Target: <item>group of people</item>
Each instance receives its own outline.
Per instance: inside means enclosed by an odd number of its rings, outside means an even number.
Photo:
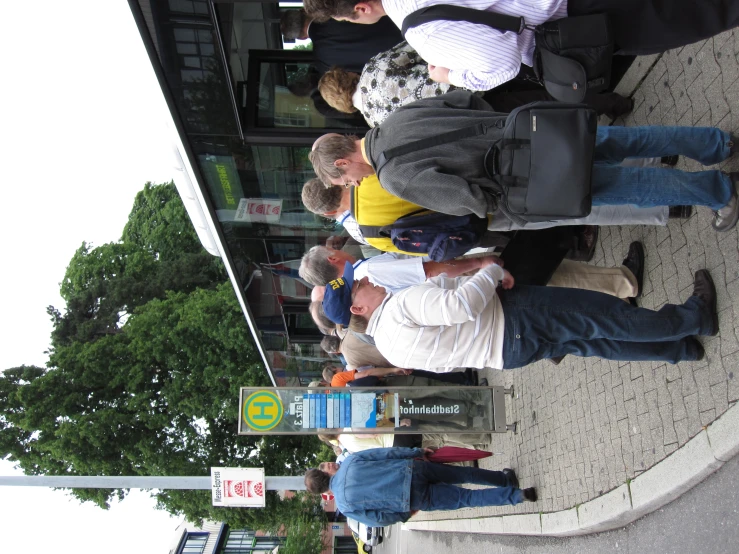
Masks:
[[[517,34],[463,21],[433,20],[407,29],[396,43],[368,56],[360,38],[341,48],[344,59],[354,51],[365,63],[346,60],[324,64],[318,90],[328,104],[341,112],[360,112],[371,128],[363,138],[329,133],[316,140],[309,155],[317,177],[304,184],[302,199],[308,210],[343,224],[357,248],[333,243],[312,247],[301,260],[300,276],[313,286],[309,313],[325,336],[324,349],[341,357],[346,367],[328,367],[324,373],[325,385],[376,384],[378,379],[444,379],[456,384],[475,384],[469,369],[514,369],[546,358],[558,363],[565,355],[594,356],[614,360],[660,360],[670,363],[702,359],[706,353],[697,337],[718,334],[716,290],[707,270],[696,271],[692,295],[683,303],[649,311],[635,302],[642,291],[645,253],[642,244],[632,242],[621,267],[607,268],[562,259],[571,246],[572,225],[664,224],[667,215],[690,216],[692,206],[705,206],[714,211],[713,227],[718,233],[732,230],[739,219],[739,175],[712,169],[687,173],[671,167],[681,155],[707,166],[728,160],[739,146],[734,136],[716,128],[598,126],[591,174],[593,209],[588,217],[526,224],[502,214],[483,160],[491,141],[484,136],[466,136],[388,157],[389,150],[479,124],[495,125],[502,113],[532,101],[551,99],[545,91],[515,86],[533,62],[535,34],[528,28]],[[306,474],[306,487],[314,493],[333,492],[340,511],[371,526],[409,519],[416,511],[509,504],[538,500],[535,488],[520,489],[514,470],[491,471],[470,467],[450,467],[425,461],[438,442],[406,446],[389,438],[366,437],[363,441],[344,438],[355,450],[340,463],[326,463]],[[448,4],[524,17],[530,26],[578,14],[608,13],[618,54],[653,54],[706,38],[739,25],[739,0],[676,0],[657,2],[641,0],[448,0]],[[369,231],[422,209],[452,216],[471,215],[487,221],[489,246],[507,246],[500,256],[467,257],[440,262],[402,252],[395,243]],[[358,22],[366,30],[391,22],[400,30],[407,15],[441,2],[437,0],[306,0],[292,37],[308,36],[319,27]],[[614,118],[631,110],[632,100],[609,93],[586,95],[585,102]],[[454,485],[472,483],[495,487],[472,491]],[[549,260],[550,271],[529,272]],[[345,451],[340,435],[328,437]],[[313,44],[320,59],[321,44]],[[369,249],[384,251],[370,257]]]

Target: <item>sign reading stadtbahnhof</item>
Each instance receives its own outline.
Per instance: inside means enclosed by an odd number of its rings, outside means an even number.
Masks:
[[[278,388],[242,388],[240,394],[240,411],[239,434],[314,434],[321,431],[350,429],[356,433],[422,433],[433,432],[454,433],[505,432],[504,390],[500,387],[402,387]]]

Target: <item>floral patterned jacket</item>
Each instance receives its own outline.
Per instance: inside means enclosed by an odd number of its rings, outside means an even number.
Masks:
[[[399,107],[423,98],[441,95],[456,88],[452,85],[433,82],[429,76],[427,64],[405,40],[391,49],[376,55],[367,62],[361,74],[353,100],[354,105],[363,115],[370,127],[379,126],[384,119]]]

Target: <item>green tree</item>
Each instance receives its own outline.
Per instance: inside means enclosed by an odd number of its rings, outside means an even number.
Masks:
[[[211,288],[227,279],[221,260],[209,254],[202,248],[173,183],[158,185],[147,183],[142,191],[138,193],[124,230],[121,242],[105,244],[94,248],[84,242],[71,259],[60,287],[60,293],[67,305],[64,313],[52,306],[47,309],[54,326],[51,339],[52,349],[75,342],[89,342],[120,331],[120,322],[136,308],[155,298],[164,298],[167,291],[189,292],[199,288]]]
[[[24,366],[9,369],[0,374],[0,457],[16,462],[28,474],[71,475],[208,475],[210,466],[262,466],[269,475],[298,475],[315,462],[320,448],[316,438],[237,436],[239,386],[269,386],[267,374],[220,260],[204,252],[172,184],[146,186],[137,198],[120,242],[93,248],[84,243],[71,260],[60,289],[68,307],[64,311],[48,308],[54,325],[47,368]],[[217,510],[210,505],[209,492],[165,491],[158,496],[159,506],[196,522],[199,518],[220,519],[248,528],[250,510]],[[112,497],[124,498],[126,490],[77,489],[72,492],[80,499],[106,507]],[[258,517],[275,520],[285,507],[271,494],[268,506]]]

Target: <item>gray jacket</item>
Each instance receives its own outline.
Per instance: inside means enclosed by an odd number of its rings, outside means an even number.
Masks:
[[[460,140],[393,158],[380,168],[378,175],[382,187],[399,197],[429,209],[453,215],[475,214],[482,217],[491,211],[490,197],[481,187],[491,183],[484,170],[483,157],[497,137],[502,136],[502,129],[494,127],[497,122],[504,122],[507,115],[494,112],[490,105],[470,92],[458,90],[441,96],[423,99],[402,107],[389,116],[380,126],[369,131],[366,136],[365,151],[373,168],[377,171],[381,152],[390,148],[450,131],[470,127],[482,122],[492,126],[487,134]]]

